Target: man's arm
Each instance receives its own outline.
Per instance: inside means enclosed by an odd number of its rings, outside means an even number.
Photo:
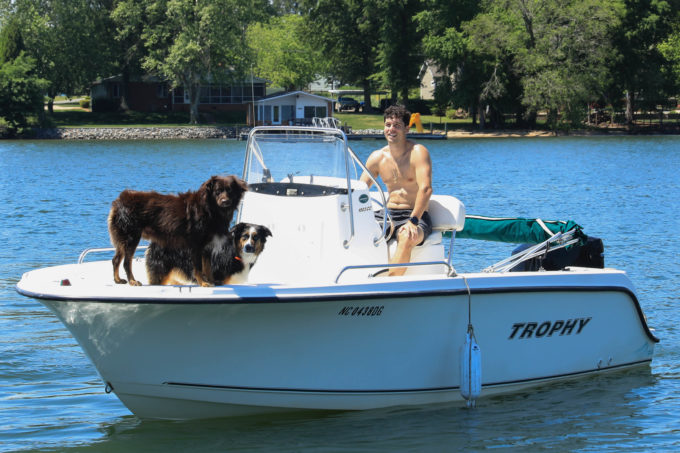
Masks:
[[[377,178],[379,171],[379,167],[381,156],[381,150],[373,151],[367,160],[365,165],[370,174],[373,178]],[[373,183],[373,181],[367,173],[364,171],[360,178],[360,180],[366,183],[369,189]]]
[[[418,190],[415,201],[412,213],[411,215],[420,218],[427,209],[432,192],[432,168],[430,156],[428,151],[423,145],[415,145],[412,154],[413,163],[415,170],[416,182],[418,186]]]

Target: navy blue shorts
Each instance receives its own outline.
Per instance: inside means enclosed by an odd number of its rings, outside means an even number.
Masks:
[[[389,224],[386,229],[386,240],[388,241],[394,237],[401,226],[411,221],[410,220],[412,210],[408,209],[387,209],[391,217],[394,226],[391,230]],[[432,232],[432,222],[429,214],[426,210],[419,220],[418,226],[424,231],[424,241],[417,245],[421,245]],[[375,211],[375,218],[382,224],[384,217],[384,210]]]

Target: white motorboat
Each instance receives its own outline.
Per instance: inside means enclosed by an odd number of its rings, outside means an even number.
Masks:
[[[24,274],[16,288],[20,293],[39,300],[65,324],[95,366],[105,384],[136,415],[149,418],[186,419],[308,409],[323,410],[356,410],[402,405],[463,402],[567,378],[650,364],[657,339],[648,327],[633,286],[625,272],[613,269],[560,265],[558,270],[514,270],[563,249],[577,250],[584,238],[578,226],[535,222],[546,239],[478,273],[456,273],[453,241],[457,232],[472,237],[478,225],[496,220],[467,216],[463,204],[452,196],[434,195],[429,205],[435,232],[415,251],[404,277],[384,277],[393,244],[385,244],[384,231],[390,226],[375,221],[374,209],[386,203],[381,190],[370,191],[359,179],[364,165],[350,149],[343,131],[331,128],[265,127],[252,129],[248,140],[243,177],[249,184],[236,220],[266,225],[273,233],[246,284],[212,287],[190,286],[117,285],[113,282],[111,261],[85,259],[107,249],[87,249],[76,263],[34,270]],[[137,278],[146,273],[141,255],[133,264]]]

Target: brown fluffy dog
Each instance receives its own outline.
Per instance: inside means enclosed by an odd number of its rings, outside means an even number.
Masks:
[[[212,281],[209,257],[203,256],[203,250],[214,236],[226,234],[236,208],[247,188],[247,184],[235,176],[213,176],[195,192],[190,191],[176,195],[167,195],[154,192],[144,192],[124,190],[112,204],[108,219],[108,224],[111,241],[116,250],[112,261],[115,282],[123,285],[127,281],[119,277],[119,267],[122,260],[129,284],[135,286],[142,285],[133,276],[131,266],[134,253],[142,237],[163,246],[174,248],[186,248],[190,250],[195,279],[202,286],[210,286]]]

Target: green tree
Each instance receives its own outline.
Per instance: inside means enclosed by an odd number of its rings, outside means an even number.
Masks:
[[[12,20],[12,18],[8,18],[8,22],[0,26],[0,63],[8,62],[13,60],[19,56],[21,52],[25,50],[25,46],[21,34],[21,24],[16,20]]]
[[[667,59],[662,52],[663,46],[673,31],[673,27],[680,6],[676,0],[625,0],[625,13],[620,27],[616,30],[615,37],[616,48],[621,57],[615,66],[616,84],[625,96],[625,108],[626,123],[631,127],[634,122],[634,114],[638,101],[642,100],[652,106],[663,101],[669,94],[674,94],[675,88],[672,72],[672,62]]]
[[[376,62],[379,25],[379,15],[374,1],[368,0],[309,0],[303,2],[307,26],[307,38],[321,53],[327,65],[326,73],[329,78],[339,80],[344,84],[357,85],[363,88],[365,110],[371,110],[371,97],[375,84],[371,78],[376,71]]]
[[[111,58],[109,43],[108,11],[106,0],[15,0],[12,4],[12,15],[21,25],[21,35],[27,54],[34,58],[38,75],[50,82],[47,91],[49,98],[48,108],[52,112],[52,100],[58,93],[75,94],[84,92],[102,72],[107,72],[107,66]]]
[[[145,0],[146,23],[142,34],[148,54],[144,59],[143,67],[150,71],[154,71],[169,79],[175,87],[182,86],[187,92],[190,102],[190,121],[193,125],[198,122],[198,107],[201,84],[228,80],[246,75],[252,60],[245,42],[245,33],[249,24],[263,19],[269,10],[267,0],[251,0],[247,2],[235,0]]]
[[[463,27],[469,39],[469,49],[485,62],[483,98],[496,99],[515,91],[522,106],[530,112],[530,124],[534,123],[535,111],[548,110],[550,126],[558,126],[558,113],[562,111],[565,124],[578,124],[585,114],[588,103],[599,98],[609,80],[609,69],[616,54],[611,38],[622,12],[621,3],[617,1],[599,0],[492,0],[484,3],[484,11]],[[513,83],[517,83],[518,91],[512,89]]]
[[[668,36],[666,40],[659,44],[659,50],[664,58],[667,60],[670,65],[669,72],[670,72],[669,77],[673,79],[676,86],[680,86],[680,18],[677,18],[673,25],[673,32]]]
[[[279,17],[274,17],[267,23],[257,23],[250,26],[247,33],[247,41],[256,57],[255,71],[259,76],[270,80],[275,84],[289,90],[294,89],[302,89],[314,80],[324,69],[320,63],[323,61],[321,54],[318,49],[314,48],[308,40],[304,39],[304,17],[297,15],[286,15]]]
[[[10,61],[3,62],[0,68],[0,116],[7,126],[10,135],[14,135],[18,131],[28,125],[28,120],[31,115],[39,116],[42,112],[44,103],[43,98],[44,91],[47,87],[48,82],[35,76],[35,61],[22,52],[18,57]]]
[[[117,68],[122,76],[120,99],[120,109],[124,111],[128,110],[129,87],[132,76],[143,74],[142,63],[146,53],[143,37],[144,26],[146,21],[144,3],[136,0],[117,0],[113,6],[110,15],[114,25],[114,29],[112,33],[115,37],[114,56],[117,62]]]
[[[423,11],[416,16],[419,30],[424,34],[422,42],[424,55],[433,64],[438,66],[445,75],[437,83],[435,93],[436,101],[465,107],[475,113],[479,104],[484,102],[482,95],[485,81],[489,79],[486,60],[472,51],[469,38],[463,31],[462,26],[480,11],[481,6],[477,0],[461,0],[454,2],[443,0],[427,0]],[[490,58],[492,68],[495,64],[495,58]],[[477,117],[473,114],[473,124]]]
[[[376,0],[378,17],[380,17],[379,40],[377,47],[377,65],[379,70],[373,77],[381,81],[383,85],[391,89],[393,101],[399,98],[402,103],[407,104],[409,90],[419,85],[417,77],[423,61],[421,45],[422,34],[419,30],[415,18],[422,9],[422,2],[418,0]]]

